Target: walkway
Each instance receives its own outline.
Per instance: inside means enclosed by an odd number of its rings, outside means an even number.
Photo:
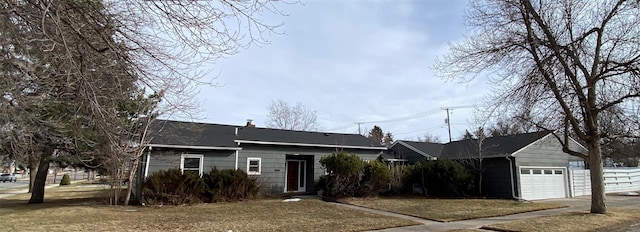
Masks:
[[[421,225],[385,229],[376,231],[389,232],[404,232],[427,231],[444,231],[458,229],[478,229],[483,226],[493,224],[531,218],[535,217],[553,215],[567,212],[582,211],[590,210],[590,196],[581,196],[581,197],[561,199],[541,200],[536,202],[550,202],[563,204],[569,206],[564,208],[553,209],[530,212],[497,217],[483,218],[450,222],[438,222],[410,216],[384,211],[366,208],[352,205],[333,203],[346,207],[370,212],[390,216],[397,217],[414,221],[423,224]],[[640,197],[636,196],[623,196],[607,195],[607,203],[608,207],[634,208],[640,209]],[[632,229],[623,231],[637,231]]]

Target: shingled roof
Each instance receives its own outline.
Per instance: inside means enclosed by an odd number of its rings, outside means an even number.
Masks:
[[[489,137],[483,140],[481,148],[483,157],[485,158],[496,157],[504,157],[509,156],[528,145],[552,133],[548,131],[540,131],[542,132],[537,132],[503,136]],[[468,139],[466,140],[456,141],[445,144],[440,157],[452,159],[469,158],[478,157],[478,139]]]
[[[396,142],[399,143],[403,143],[410,146],[409,148],[414,148],[416,152],[426,155],[437,157],[440,156],[441,152],[443,149],[445,145],[444,144],[427,142],[419,142],[400,140]]]
[[[152,138],[148,146],[155,147],[191,148],[201,149],[238,150],[240,149],[234,141],[236,126],[187,122],[164,120],[154,120],[150,126],[148,134]]]
[[[319,147],[353,148],[383,150],[387,148],[380,146],[374,146],[370,140],[363,136],[358,134],[349,134],[299,131],[263,128],[228,125],[186,122],[165,120],[156,120],[150,127],[150,134],[152,138],[149,146],[162,147],[176,147],[208,149],[240,149],[238,144],[254,144],[273,145],[296,146]]]

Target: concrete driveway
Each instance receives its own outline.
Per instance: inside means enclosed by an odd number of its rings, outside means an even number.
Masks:
[[[542,216],[553,215],[568,212],[590,210],[590,196],[581,196],[581,197],[558,199],[541,200],[536,202],[541,202],[558,203],[569,206],[564,208],[544,210],[510,215],[497,217],[485,218],[467,220],[451,222],[439,222],[398,214],[349,205],[343,205],[343,206],[385,215],[398,217],[407,219],[422,223],[422,225],[386,229],[377,231],[392,232],[405,232],[428,231],[444,231],[458,229],[477,229],[485,225],[525,219]],[[640,196],[635,196],[607,195],[607,206],[615,208],[631,208],[640,209]],[[640,231],[640,226],[632,226],[631,228],[619,231]]]

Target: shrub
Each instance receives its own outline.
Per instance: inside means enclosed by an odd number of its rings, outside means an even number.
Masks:
[[[413,171],[414,166],[410,165],[404,165],[391,165],[390,170],[391,177],[390,184],[390,191],[389,193],[393,194],[408,193],[412,193],[412,183],[410,183],[411,178]]]
[[[454,161],[446,159],[439,159],[441,160],[429,161],[424,161],[415,165],[412,177],[412,184],[417,184],[421,186],[422,190],[425,195],[444,197],[455,197],[464,195],[468,190],[472,188],[473,182],[470,174],[466,171],[462,165]]]
[[[323,190],[323,195],[333,197],[368,196],[378,194],[380,190],[385,189],[390,180],[390,173],[384,164],[378,161],[365,162],[356,155],[343,152],[339,152],[320,158],[320,165],[325,169],[328,174],[321,177],[318,183],[319,187]]]
[[[60,182],[60,186],[69,185],[70,185],[70,178],[68,174],[64,174]]]
[[[144,200],[148,205],[161,204],[166,204],[177,205],[197,203],[201,201],[202,194],[204,193],[205,187],[203,180],[196,174],[189,172],[183,174],[181,170],[177,169],[170,169],[168,170],[162,170],[154,173],[145,180],[143,187]]]
[[[339,197],[355,196],[359,192],[358,188],[360,184],[361,177],[365,164],[357,155],[343,152],[338,152],[321,158],[320,161],[321,166],[325,169],[328,174],[320,181],[324,196]]]
[[[218,170],[215,166],[208,174],[204,174],[203,177],[205,185],[205,200],[209,202],[230,201],[237,201],[247,199],[250,197],[255,197],[260,191],[256,178],[250,176],[245,172],[239,169],[235,170],[230,169]]]
[[[382,190],[387,189],[391,179],[391,174],[387,166],[382,162],[376,160],[376,161],[365,162],[364,173],[362,176],[361,184],[360,186],[358,195],[363,196],[369,196],[376,195]]]

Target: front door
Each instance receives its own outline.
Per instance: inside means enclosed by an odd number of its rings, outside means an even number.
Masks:
[[[306,161],[302,160],[286,160],[286,192],[302,192],[306,191]]]

